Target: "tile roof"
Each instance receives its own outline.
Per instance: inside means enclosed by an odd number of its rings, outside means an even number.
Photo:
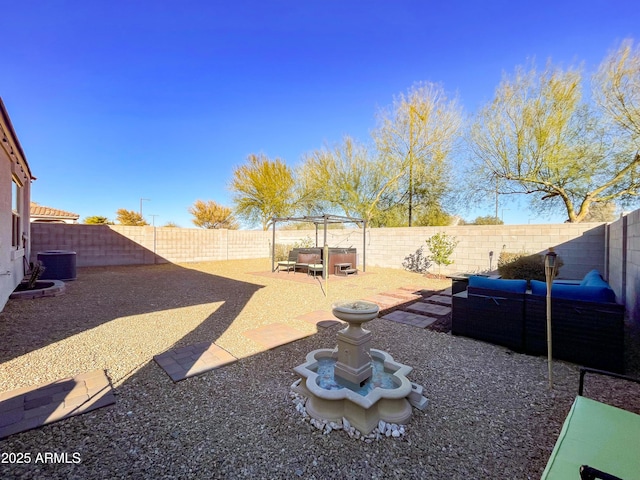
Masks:
[[[35,204],[31,203],[30,208],[30,214],[33,218],[34,216],[43,217],[66,218],[77,219],[79,218],[79,214],[74,213],[49,207]]]

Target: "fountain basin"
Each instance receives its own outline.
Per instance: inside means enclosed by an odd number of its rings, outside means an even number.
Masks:
[[[363,434],[369,434],[377,425],[380,420],[390,423],[405,424],[409,422],[412,412],[411,405],[407,398],[412,392],[413,384],[406,378],[413,368],[394,361],[392,356],[382,350],[370,349],[371,361],[379,364],[386,374],[386,385],[360,389],[356,384],[352,389],[338,384],[337,388],[324,388],[318,371],[321,363],[327,360],[337,362],[337,351],[329,349],[318,349],[309,353],[304,363],[293,369],[302,378],[292,386],[293,391],[307,398],[306,409],[308,414],[315,419],[337,422],[345,418]]]
[[[350,301],[335,303],[332,307],[332,313],[338,318],[351,324],[361,324],[372,320],[378,316],[379,311],[379,307],[376,303],[360,300],[356,301]]]

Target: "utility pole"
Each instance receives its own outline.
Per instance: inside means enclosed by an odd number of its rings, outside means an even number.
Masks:
[[[409,194],[408,219],[408,226],[411,227],[412,225],[412,213],[413,191],[413,128],[413,105],[409,105],[409,132],[410,136],[409,141]]]
[[[139,214],[141,218],[142,216],[142,205],[143,201],[150,201],[150,199],[146,198],[140,198],[140,203]]]

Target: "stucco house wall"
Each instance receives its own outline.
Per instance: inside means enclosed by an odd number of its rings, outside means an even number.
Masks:
[[[0,311],[4,306],[9,296],[25,275],[24,262],[30,256],[30,230],[29,211],[32,175],[24,154],[3,102],[0,97]]]

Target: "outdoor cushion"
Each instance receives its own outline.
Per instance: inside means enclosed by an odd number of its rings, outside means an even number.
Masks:
[[[582,396],[577,396],[565,421],[553,451],[540,480],[552,480],[579,479],[579,467],[585,464],[615,476],[625,479],[637,478],[640,471],[640,457],[637,449],[640,444],[640,415],[611,406]]]
[[[527,284],[526,280],[497,279],[480,276],[469,276],[469,287],[481,288],[485,289],[502,291],[514,293],[525,293],[527,288]]]
[[[607,283],[603,281],[605,285],[597,286],[588,286],[561,284],[553,283],[551,293],[553,298],[572,300],[595,302],[606,302],[615,303],[615,293]],[[546,296],[547,292],[547,287],[546,282],[535,280],[531,280],[531,291],[533,295]]]
[[[580,284],[582,286],[610,287],[609,285],[602,277],[600,273],[596,270],[593,270],[587,273]]]

